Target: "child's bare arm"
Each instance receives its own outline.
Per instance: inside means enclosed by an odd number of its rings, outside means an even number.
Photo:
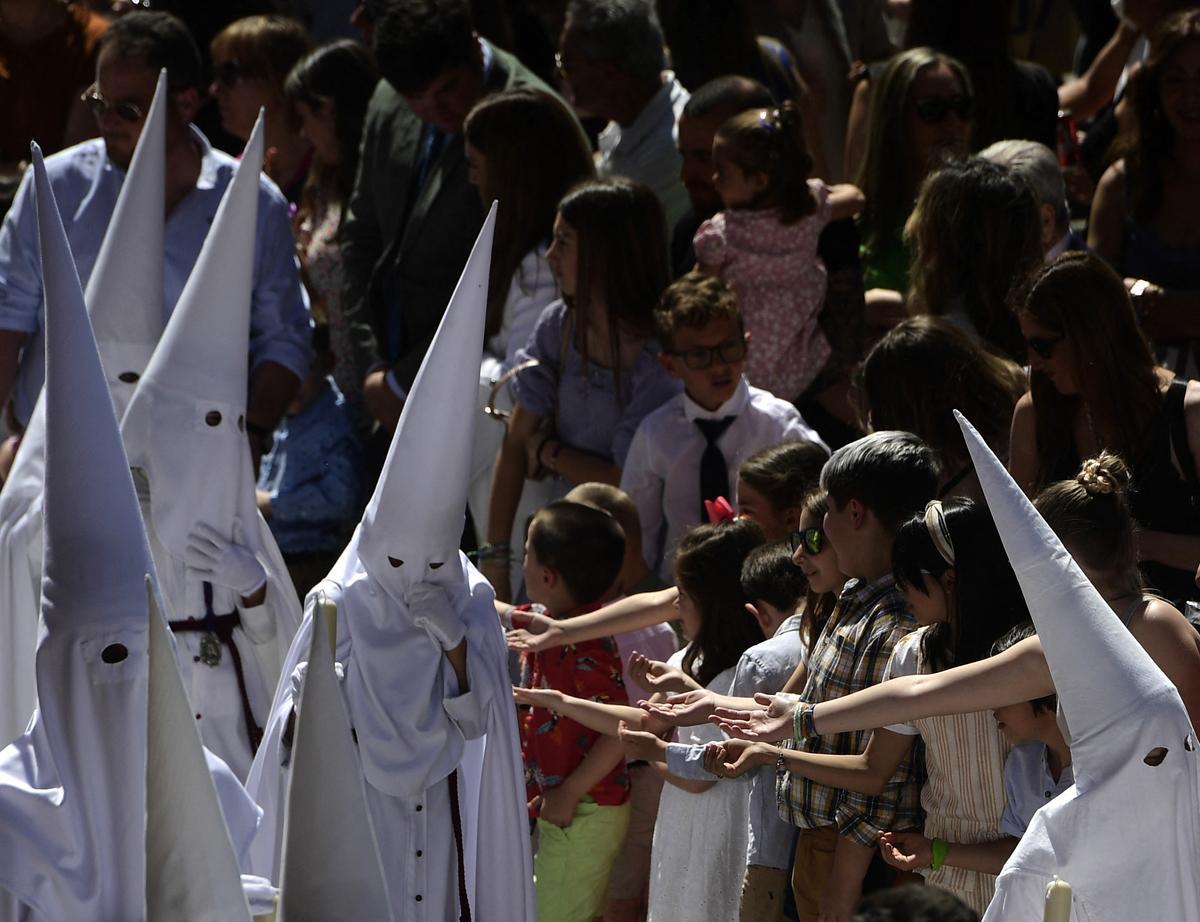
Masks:
[[[641,727],[648,716],[645,711],[628,705],[603,703],[568,695],[556,689],[529,689],[514,687],[514,697],[517,703],[544,708],[554,713],[563,715],[594,731],[613,737],[617,736],[619,724],[623,721],[632,726]]]
[[[1019,841],[1016,837],[1007,836],[993,841],[974,844],[948,843],[943,865],[998,875]],[[882,856],[887,863],[901,870],[914,871],[933,866],[932,840],[916,831],[884,833],[879,842]]]
[[[674,605],[679,590],[671,588],[629,596],[593,612],[557,621],[540,621],[532,622],[545,630],[536,633],[532,630],[516,630],[509,633],[508,642],[511,648],[524,651],[538,652],[564,645],[597,639],[642,628],[671,620],[675,615]]]
[[[539,811],[539,818],[561,827],[568,826],[572,820],[578,801],[605,778],[624,759],[624,751],[620,740],[614,736],[601,736],[594,742],[582,761],[559,787],[548,790],[543,794]]]
[[[829,201],[831,208],[831,220],[836,221],[856,216],[865,205],[865,197],[863,193],[857,186],[847,183],[841,183],[829,187]]]

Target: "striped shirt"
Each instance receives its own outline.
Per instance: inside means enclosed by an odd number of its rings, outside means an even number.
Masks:
[[[800,700],[813,705],[861,690],[880,682],[897,641],[917,628],[891,573],[869,584],[857,579],[847,583],[809,658],[808,677]],[[919,796],[924,764],[920,744],[916,744],[879,795],[867,795],[818,784],[785,771],[778,773],[776,791],[780,815],[791,825],[807,829],[836,825],[838,834],[863,845],[874,846],[883,831],[922,828]],[[870,731],[855,731],[784,744],[807,752],[842,755],[863,753]]]

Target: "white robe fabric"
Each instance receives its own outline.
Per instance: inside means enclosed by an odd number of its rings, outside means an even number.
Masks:
[[[436,640],[416,626],[357,560],[357,533],[331,574],[308,598],[322,592],[338,607],[337,661],[344,665],[346,705],[359,742],[370,811],[396,922],[450,922],[458,919],[458,868],[447,778],[457,770],[467,892],[475,922],[532,922],[536,917],[519,743],[503,634],[496,617],[491,587],[461,554],[459,578],[443,582],[466,629],[470,691],[459,695],[454,672]],[[251,858],[254,872],[278,880],[281,822],[286,795],[288,754],[280,740],[294,703],[291,683],[285,680],[277,692],[266,734],[246,786],[266,815]],[[312,618],[308,613],[283,670],[286,677],[308,656]],[[394,679],[382,687],[376,679],[386,674]]]
[[[982,488],[1035,623],[1069,729],[1075,785],[1039,809],[1002,872],[983,922],[1022,922],[1042,918],[1046,886],[1055,875],[1072,885],[1074,919],[1078,922],[1122,922],[1200,919],[1200,759],[1195,732],[1177,690],[1101,597],[975,430],[959,416]]]

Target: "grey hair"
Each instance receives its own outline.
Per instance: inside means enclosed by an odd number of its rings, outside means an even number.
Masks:
[[[1013,171],[1029,184],[1040,204],[1048,204],[1054,208],[1056,224],[1064,232],[1068,228],[1070,218],[1067,204],[1065,182],[1056,154],[1047,146],[1033,140],[1010,140],[997,141],[980,152],[979,156]]]
[[[825,464],[821,473],[820,484],[838,509],[851,499],[859,499],[892,533],[905,520],[924,509],[927,502],[935,497],[939,482],[940,468],[934,449],[911,432],[885,430],[872,433],[838,449]]]
[[[656,79],[665,66],[664,36],[651,0],[571,0],[567,13],[571,23],[572,39],[582,53],[590,58],[612,63],[635,79],[648,81]]]

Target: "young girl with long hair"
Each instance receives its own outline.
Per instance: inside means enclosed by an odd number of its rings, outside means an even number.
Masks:
[[[852,216],[861,208],[862,194],[852,185],[827,186],[811,178],[812,164],[799,111],[792,103],[785,103],[775,110],[751,110],[733,117],[718,129],[713,146],[714,186],[726,209],[702,224],[693,239],[699,266],[716,274],[736,292],[751,342],[745,370],[751,383],[790,401],[804,393],[823,369],[831,349],[817,321],[826,293],[826,271],[816,249],[820,232],[832,220]]]
[[[543,310],[518,361],[537,360],[514,378],[512,391],[515,404],[493,473],[485,544],[480,550],[481,567],[502,599],[510,598],[509,567],[511,533],[525,478],[556,477],[557,492],[564,494],[570,485],[593,481],[617,484],[637,424],[680,389],[657,359],[662,350],[653,336],[653,311],[668,282],[666,231],[661,204],[646,186],[620,178],[584,181],[569,191],[559,204],[547,258],[559,282],[563,298]]]

